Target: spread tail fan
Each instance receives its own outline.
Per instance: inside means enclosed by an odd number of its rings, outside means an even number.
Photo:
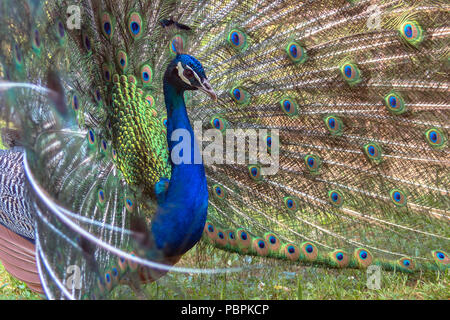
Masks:
[[[341,268],[365,268],[372,264],[399,271],[446,270],[449,264],[449,154],[448,150],[449,88],[449,5],[443,1],[293,1],[237,0],[121,1],[95,0],[91,1],[3,1],[0,5],[0,115],[8,125],[4,135],[25,149],[23,165],[27,191],[21,196],[28,209],[1,208],[14,223],[2,225],[17,234],[21,214],[32,214],[32,235],[25,236],[35,241],[37,266],[43,288],[49,298],[108,299],[119,284],[128,284],[139,293],[142,284],[158,279],[172,267],[199,239],[198,225],[204,241],[223,251],[290,261],[299,264]],[[179,126],[194,132],[203,152],[203,165],[182,166],[173,159],[173,135]],[[200,210],[191,217],[183,213],[188,202]],[[170,217],[170,223],[161,223],[160,217]],[[0,165],[7,153],[0,155]]]

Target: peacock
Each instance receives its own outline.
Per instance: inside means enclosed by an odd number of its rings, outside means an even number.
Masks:
[[[448,130],[450,113],[449,102],[449,3],[439,0],[124,0],[5,0],[0,3],[0,103],[3,143],[11,148],[0,152],[0,257],[8,271],[51,299],[108,299],[120,285],[127,285],[138,293],[143,284],[153,282],[174,269],[181,257],[199,242],[225,252],[330,268],[366,268],[373,266],[404,272],[447,270],[449,265],[450,223]]]

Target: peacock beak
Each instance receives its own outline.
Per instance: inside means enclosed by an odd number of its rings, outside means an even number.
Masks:
[[[217,96],[215,92],[212,88],[208,80],[208,79],[205,78],[202,83],[201,86],[198,87],[198,89],[209,95],[214,101],[217,101]]]

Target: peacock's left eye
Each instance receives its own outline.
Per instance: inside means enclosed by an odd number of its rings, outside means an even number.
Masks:
[[[194,77],[194,73],[193,71],[189,69],[186,69],[183,71],[183,75],[187,78],[192,78]]]

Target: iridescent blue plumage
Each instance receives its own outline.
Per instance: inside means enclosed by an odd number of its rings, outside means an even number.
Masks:
[[[178,55],[169,65],[166,72],[163,85],[165,102],[167,111],[167,134],[169,153],[172,154],[173,148],[179,143],[184,143],[190,150],[182,150],[180,155],[171,156],[172,172],[164,200],[159,206],[153,219],[151,229],[157,248],[169,256],[174,256],[183,254],[198,242],[202,234],[206,219],[208,204],[208,194],[205,171],[192,127],[189,120],[184,99],[184,91],[196,89],[195,85],[201,85],[196,78],[191,86],[181,81],[178,75],[178,63],[181,63],[182,67],[190,66],[202,81],[207,78],[200,63],[193,57],[186,55]],[[174,163],[173,158],[183,157],[183,153],[189,153],[189,157],[184,157],[181,163]],[[181,138],[172,140],[172,136],[175,131],[183,134]]]

